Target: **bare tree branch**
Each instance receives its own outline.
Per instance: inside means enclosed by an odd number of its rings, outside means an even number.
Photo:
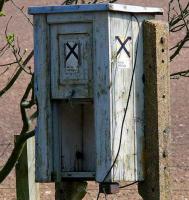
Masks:
[[[169,24],[170,28],[176,25],[181,21],[189,16],[189,12],[188,7],[189,9],[189,2],[184,9],[183,8],[182,14],[183,15],[179,14],[175,17],[174,16],[171,20],[170,13],[169,14]],[[170,4],[170,8],[171,6],[171,5],[173,2],[173,0]],[[168,9],[171,10],[171,8]]]
[[[4,71],[0,73],[0,76],[4,75],[8,70],[9,68],[8,66]]]
[[[35,135],[34,130],[31,131],[31,122],[30,118],[27,113],[27,108],[31,109],[35,102],[34,103],[33,94],[30,101],[27,101],[29,95],[33,89],[33,75],[32,77],[21,100],[20,107],[21,114],[22,118],[23,126],[20,134],[17,141],[16,140],[15,146],[8,160],[0,172],[0,183],[4,180],[13,168],[15,166],[16,162],[19,158],[22,152],[24,146],[27,139]],[[29,102],[29,104],[24,103],[26,102]]]
[[[181,32],[181,30],[183,35],[184,28],[186,31],[184,37],[172,47],[171,46],[170,51],[174,51],[173,52],[170,57],[170,62],[180,54],[181,50],[183,50],[189,40],[189,29],[188,25],[189,21],[188,19],[189,13],[189,1],[187,4],[183,10],[183,8],[180,2],[180,0],[170,0],[169,3],[168,17],[170,29],[170,32],[175,33]],[[179,8],[179,9],[178,13],[175,8],[175,6]],[[174,14],[170,13],[174,10]]]
[[[0,89],[0,97],[11,88],[22,72],[22,68],[19,68],[14,76],[7,84],[1,91]],[[28,65],[26,64],[30,61],[34,54],[34,53],[33,49],[24,61],[23,64],[23,66]]]
[[[33,26],[33,24],[30,19],[25,13],[24,11],[23,13],[23,8],[25,7],[20,8],[13,0],[10,0],[13,5],[20,11],[30,24]]]
[[[181,71],[174,73],[171,74],[171,79],[179,79],[181,77],[189,77],[189,69],[187,70]]]
[[[21,154],[24,147],[25,143],[27,140],[28,139],[34,136],[35,134],[34,130],[27,132],[21,134],[17,141],[16,142],[15,146],[8,160],[1,170],[0,171],[0,182],[1,184],[8,175],[11,171],[15,165]]]
[[[188,25],[188,24],[185,19],[184,15],[183,11],[184,12],[180,3],[180,0],[178,0],[179,7],[180,11],[180,15],[185,25],[185,27],[187,31],[187,34],[189,32]],[[188,4],[189,6],[189,3]],[[185,7],[185,9],[186,9],[186,8]]]
[[[17,63],[17,61],[13,61],[15,62],[5,63],[7,64],[1,64],[0,67],[3,67],[12,65]]]
[[[170,57],[170,61],[172,61],[175,57],[179,55],[180,52],[185,44],[185,43],[189,41],[189,34],[187,34],[184,39],[179,42],[176,46],[171,49],[171,50],[175,48],[176,48],[176,49],[172,55]]]

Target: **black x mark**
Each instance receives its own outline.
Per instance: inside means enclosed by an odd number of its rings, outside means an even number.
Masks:
[[[78,61],[78,58],[79,60],[77,53],[74,51],[75,49],[78,45],[79,44],[74,44],[74,45],[72,48],[68,42],[66,44],[70,51],[66,57],[66,62],[68,60],[72,53]]]
[[[130,57],[130,53],[126,48],[125,46],[128,41],[132,39],[131,37],[127,37],[125,41],[123,43],[121,40],[119,37],[119,36],[114,37],[118,40],[121,46],[117,52],[117,57],[119,55],[122,50],[123,49],[126,53],[128,56],[129,57]]]

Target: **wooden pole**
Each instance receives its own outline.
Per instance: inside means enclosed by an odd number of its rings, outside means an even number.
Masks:
[[[71,182],[65,182],[55,183],[55,199],[58,200],[82,200],[86,194],[87,184],[88,183],[83,181],[79,182],[73,182],[69,181]]]
[[[144,22],[144,60],[145,82],[145,148],[144,152],[145,174],[145,178],[144,182],[139,183],[139,192],[144,200],[171,200],[170,191],[169,172],[168,163],[169,161],[168,156],[168,150],[170,134],[170,77],[169,66],[168,43],[168,38],[169,33],[168,24],[161,21],[152,20]]]
[[[31,137],[33,138],[28,139],[24,147],[21,155],[16,165],[16,188],[17,200],[39,200],[39,184],[35,183],[35,155],[34,151],[35,147],[34,142],[35,137]],[[20,135],[14,137],[16,141]]]

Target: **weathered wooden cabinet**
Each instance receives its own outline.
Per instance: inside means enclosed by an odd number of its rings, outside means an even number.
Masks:
[[[143,180],[143,145],[144,137],[143,133],[144,119],[143,112],[144,108],[143,81],[143,43],[142,22],[146,19],[152,19],[157,14],[162,14],[162,10],[158,8],[148,8],[116,4],[98,4],[92,5],[57,6],[29,7],[29,13],[34,15],[35,84],[35,91],[39,111],[36,132],[36,180],[40,182],[57,181],[63,179],[91,179],[99,182],[106,181],[110,182],[126,180],[128,181]]]

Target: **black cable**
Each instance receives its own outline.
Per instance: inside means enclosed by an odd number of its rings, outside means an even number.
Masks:
[[[121,146],[122,141],[123,129],[124,124],[127,112],[130,98],[131,94],[132,88],[134,77],[136,67],[138,52],[139,36],[139,35],[138,33],[137,42],[135,58],[134,66],[133,68],[132,75],[130,83],[129,90],[128,98],[126,104],[126,106],[124,110],[124,114],[122,122],[121,129],[119,144],[117,153],[113,163],[112,164],[110,168],[104,178],[102,182],[100,183],[103,183],[107,177],[109,175],[117,160],[120,152]],[[138,182],[139,181],[136,181],[132,183],[124,186],[120,186],[119,188],[124,188],[132,185]],[[136,20],[139,28],[139,33],[140,31],[140,25],[137,17],[133,14],[131,14]],[[100,195],[100,191],[99,191],[97,196],[97,200],[98,200]]]
[[[114,161],[111,166],[109,170],[105,176],[102,182],[104,182],[107,177],[110,173],[116,162],[120,152],[122,139],[123,132],[123,128],[127,112],[130,98],[132,89],[133,82],[135,70],[136,68],[136,64],[138,52],[139,36],[138,34],[137,43],[136,52],[134,65],[132,75],[130,84],[128,97],[125,109],[124,110],[124,114],[121,127],[120,139],[119,144],[118,150],[115,158]],[[136,16],[132,14],[132,15],[136,20],[139,28],[140,30],[140,25],[137,17]]]
[[[139,182],[140,181],[134,181],[136,182],[132,182],[132,183],[121,186],[119,186],[120,189],[128,187],[135,184]]]
[[[139,182],[140,181],[136,181],[132,182],[132,183],[121,186],[118,187],[121,189],[122,189],[133,185]],[[138,39],[137,44],[137,48],[135,60],[135,67],[134,68],[136,67],[136,60],[138,52],[138,46],[139,36],[138,34],[138,38],[137,41]],[[133,14],[133,16],[136,20],[139,28],[140,30],[140,25],[137,17]],[[136,69],[134,69],[134,70],[135,70]],[[133,73],[134,73],[134,72],[133,71]]]
[[[100,195],[100,191],[99,191],[97,196],[97,200],[99,200]]]

